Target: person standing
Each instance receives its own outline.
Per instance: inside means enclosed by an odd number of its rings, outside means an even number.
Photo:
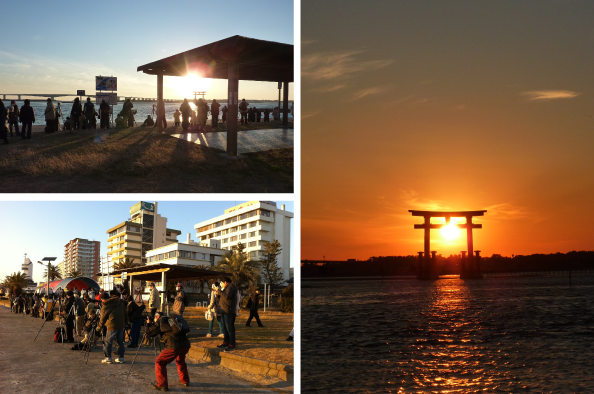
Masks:
[[[20,111],[20,119],[22,124],[21,137],[23,139],[30,139],[32,131],[32,125],[35,121],[35,116],[34,109],[31,107],[29,99],[26,99],[23,106]]]
[[[221,113],[222,111],[222,123],[225,124],[226,124],[227,116],[228,109],[226,105],[222,108]]]
[[[161,306],[161,302],[159,292],[156,288],[156,287],[153,281],[150,285],[150,287],[149,308],[151,309],[151,315],[154,316],[156,312],[160,307]]]
[[[269,122],[269,118],[270,112],[269,108],[265,108],[264,113],[264,119],[263,121],[265,122]]]
[[[130,294],[127,298],[128,301],[127,310],[129,320],[132,325],[130,332],[130,343],[127,348],[134,348],[138,347],[138,342],[140,334],[142,323],[142,313],[145,308],[144,304],[140,306],[134,301],[134,297]]]
[[[61,103],[59,101],[58,104],[56,108],[56,112],[54,122],[54,130],[56,131],[60,131],[60,118],[63,114],[62,113]]]
[[[5,106],[1,98],[0,101],[0,138],[4,140],[4,144],[8,144],[9,143],[8,138],[8,130],[6,126],[6,124],[8,117],[8,110]]]
[[[11,104],[9,108],[8,121],[9,125],[9,129],[11,137],[14,135],[13,132],[13,126],[14,124],[15,131],[17,136],[21,135],[20,134],[18,122],[19,122],[19,108],[17,105],[15,100],[11,100]]]
[[[249,103],[247,103],[245,99],[242,99],[242,101],[239,105],[239,109],[241,114],[241,124],[247,124],[248,120],[248,109]]]
[[[156,384],[152,385],[153,389],[161,391],[168,391],[167,363],[168,364],[175,360],[176,362],[180,383],[186,387],[190,386],[190,382],[188,370],[185,358],[190,349],[190,343],[184,331],[175,332],[170,324],[167,316],[157,313],[155,316],[154,324],[150,324],[150,318],[147,318],[147,337],[155,337],[161,334],[161,342],[165,342],[165,347],[155,359]]]
[[[110,106],[103,99],[100,105],[100,128],[103,129],[109,129],[109,112]]]
[[[232,351],[236,349],[235,327],[234,325],[236,316],[237,296],[237,287],[234,285],[229,277],[224,277],[221,283],[221,290],[216,292],[220,297],[220,307],[222,311],[222,317],[224,332],[224,339],[222,344],[217,346],[225,351]]]
[[[212,117],[211,124],[214,128],[218,126],[218,120],[220,104],[215,100],[217,99],[213,99],[211,106],[211,111]]]
[[[85,304],[82,298],[80,297],[75,297],[76,307],[75,305],[76,313],[76,329],[77,335],[78,337],[82,337],[84,336],[83,332],[85,316]]]
[[[71,125],[71,130],[76,130],[80,129],[81,125],[80,124],[80,117],[82,113],[82,107],[80,101],[80,100],[77,96],[74,100],[73,105],[71,109],[70,115]]]
[[[177,293],[175,299],[175,300],[172,311],[175,314],[182,316],[186,306],[187,306],[187,301],[186,294],[183,289],[183,287],[181,283],[177,283],[176,287]]]
[[[250,314],[245,326],[249,327],[251,322],[254,317],[259,327],[264,327],[260,320],[258,312],[259,304],[259,296],[260,292],[257,288],[252,294],[250,297]]]
[[[93,125],[93,121],[95,117],[95,109],[90,97],[87,97],[87,101],[84,106],[83,111],[84,114],[86,119],[86,129],[91,129]]]
[[[49,97],[47,100],[47,105],[45,110],[45,114],[46,126],[45,132],[48,133],[54,132],[54,120],[56,116],[56,113],[54,105],[51,99]]]
[[[175,109],[177,110],[174,113],[174,124],[175,126],[179,126],[181,122],[181,111],[180,113],[179,109]]]
[[[212,290],[209,295],[210,301],[207,309],[212,311],[215,315],[213,319],[209,321],[209,331],[205,337],[212,337],[214,323],[215,319],[218,323],[220,331],[219,337],[224,337],[224,328],[222,322],[222,311],[220,308],[220,303],[219,298],[221,297],[216,294],[217,290],[219,290],[219,282],[212,283]]]
[[[71,290],[66,293],[66,300],[64,309],[61,311],[66,321],[66,329],[67,337],[64,342],[74,342],[73,332],[74,328],[76,312],[75,311],[75,299],[74,294]]]
[[[278,121],[280,120],[280,115],[279,108],[277,107],[275,107],[273,111],[273,120]]]
[[[189,119],[191,115],[192,110],[190,105],[187,99],[185,97],[184,100],[181,105],[179,109],[182,115],[182,126],[183,130],[187,130],[189,126]]]
[[[125,346],[124,345],[124,330],[127,323],[128,325],[128,316],[126,312],[126,306],[120,298],[120,294],[117,290],[113,290],[111,297],[106,293],[103,293],[101,297],[103,306],[101,312],[100,322],[98,328],[98,332],[105,326],[107,329],[104,345],[104,353],[105,357],[101,362],[111,364],[112,347],[114,340],[117,340],[118,346],[118,357],[114,361],[117,363],[124,363]]]

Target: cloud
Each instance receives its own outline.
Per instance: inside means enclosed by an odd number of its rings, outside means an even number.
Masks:
[[[350,100],[353,101],[372,95],[380,94],[391,90],[393,88],[389,87],[376,87],[372,88],[369,88],[358,91],[358,92],[354,94],[356,95]]]
[[[581,94],[580,93],[564,90],[545,90],[543,91],[532,91],[522,92],[521,94],[527,97],[531,101],[548,100],[559,99],[563,99],[574,98]]]
[[[359,60],[358,57],[363,52],[357,51],[351,51],[339,53],[321,53],[313,54],[302,57],[301,66],[302,77],[318,80],[330,80],[338,78],[348,78],[353,74],[365,71],[368,72],[382,68],[392,63],[392,60]]]
[[[439,211],[448,210],[449,208],[443,204],[443,201],[437,200],[433,200],[419,197],[417,192],[413,190],[402,190],[400,194],[401,199],[410,209],[419,210],[424,210]]]
[[[504,220],[524,218],[530,215],[523,207],[515,206],[509,203],[500,203],[484,208],[487,212],[490,217],[494,217],[498,219]]]

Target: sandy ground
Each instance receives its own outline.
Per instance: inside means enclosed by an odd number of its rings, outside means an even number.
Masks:
[[[43,322],[28,316],[12,314],[7,307],[0,307],[0,373],[2,380],[1,393],[58,393],[62,394],[79,392],[96,393],[155,393],[151,386],[155,381],[153,348],[140,349],[139,353],[130,375],[128,376],[136,349],[126,349],[125,364],[102,364],[103,353],[100,345],[89,354],[88,364],[85,364],[82,352],[70,350],[71,344],[53,343],[53,334],[58,321],[47,322],[41,331],[36,341],[33,341]],[[169,391],[191,393],[252,393],[289,392],[293,389],[285,382],[234,373],[224,368],[207,364],[188,364],[191,386],[185,387],[179,384],[175,363],[168,365]]]

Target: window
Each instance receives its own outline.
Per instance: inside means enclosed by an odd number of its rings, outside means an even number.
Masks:
[[[238,230],[238,228],[236,227],[232,228],[231,227],[230,232],[237,232]]]
[[[240,220],[241,220],[245,219],[249,217],[249,214],[247,213],[245,214],[244,214],[240,216]]]
[[[255,247],[257,243],[256,241],[251,241],[253,242],[249,242],[248,246],[251,247]]]
[[[246,239],[247,238],[247,234],[241,234],[239,237],[239,239]]]
[[[234,237],[230,237],[230,242],[238,241],[237,240],[238,237],[237,236],[232,236]]]
[[[215,236],[220,236],[222,232],[220,231],[219,231],[215,233]]]
[[[253,221],[255,222],[251,222],[249,225],[250,228],[252,228],[256,226],[257,225],[257,221]]]
[[[257,232],[255,231],[249,233],[249,237],[255,237]]]
[[[247,224],[245,224],[241,226],[240,229],[243,230],[247,229]]]
[[[224,238],[222,241],[222,243],[227,243],[229,239],[228,238]]]

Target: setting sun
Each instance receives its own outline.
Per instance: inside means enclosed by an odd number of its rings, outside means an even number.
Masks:
[[[190,74],[184,77],[169,77],[168,85],[173,91],[172,93],[176,94],[181,98],[187,98],[189,99],[194,97],[193,92],[207,92],[211,87],[212,83],[212,79],[202,78],[196,74]]]
[[[460,230],[459,229],[455,224],[451,223],[450,223],[442,227],[440,231],[442,236],[446,239],[451,240],[458,238],[460,234]]]

